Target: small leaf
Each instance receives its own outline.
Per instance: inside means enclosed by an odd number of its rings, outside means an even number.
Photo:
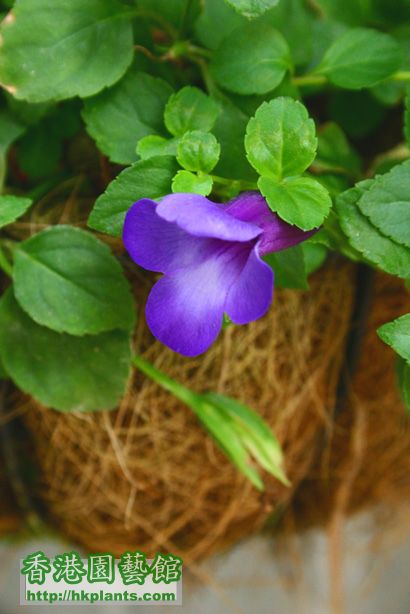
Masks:
[[[38,325],[20,308],[14,297],[11,289],[8,289],[0,301],[0,356],[7,372],[17,386],[45,405],[61,411],[95,411],[113,409],[123,395],[130,372],[130,332],[118,330],[91,336],[75,337],[65,334],[59,334],[49,329]]]
[[[396,371],[399,389],[402,399],[407,410],[410,414],[410,367],[409,363],[402,358],[398,357],[396,365]]]
[[[116,179],[109,184],[105,192],[97,199],[88,221],[88,225],[94,229],[115,236],[121,236],[125,215],[133,203],[142,198],[158,199],[170,193],[172,180],[178,169],[176,162],[172,157],[162,156],[139,161],[121,172]]]
[[[15,295],[20,305],[35,322],[59,332],[66,332],[74,335],[95,334],[114,329],[131,329],[135,321],[135,310],[130,290],[119,263],[107,246],[88,232],[68,226],[60,225],[46,229],[21,243],[15,251],[13,272]]]
[[[207,405],[209,402],[229,419],[233,422],[233,427],[237,434],[240,441],[248,451],[263,468],[273,475],[284,484],[289,486],[290,484],[284,473],[282,466],[284,461],[283,453],[279,443],[270,428],[260,416],[241,403],[224,395],[211,392],[200,395]]]
[[[219,113],[219,106],[217,102],[196,87],[186,86],[171,96],[166,105],[164,115],[164,119],[166,127],[171,134],[175,136],[180,136],[189,131],[196,130],[200,130],[206,132],[210,131],[214,125]]]
[[[177,160],[182,167],[190,171],[201,171],[208,173],[214,168],[218,161],[220,153],[220,146],[213,134],[197,130],[190,132],[186,132],[179,142],[177,150]]]
[[[410,314],[406,314],[380,327],[377,331],[379,336],[384,342],[395,350],[395,352],[410,364]]]
[[[95,140],[100,150],[104,153],[114,162],[121,164],[129,164],[134,162],[137,158],[135,150],[137,142],[144,136],[164,132],[163,117],[165,105],[173,89],[163,80],[132,68],[114,87],[104,91],[95,97],[86,99],[83,114],[87,130]]]
[[[13,222],[24,214],[32,204],[32,200],[30,198],[20,197],[12,195],[0,195],[0,227],[2,227]]]
[[[304,230],[311,230],[320,226],[329,213],[332,203],[328,191],[317,181],[309,177],[297,177],[286,179],[280,183],[268,177],[261,177],[258,182],[258,186],[261,192],[266,199],[270,208],[277,213],[284,220],[290,224],[295,225]]]
[[[360,210],[357,205],[359,200],[372,184],[371,179],[359,183],[336,198],[336,210],[341,227],[353,248],[359,252],[370,262],[388,273],[407,279],[409,275],[410,265],[410,250],[406,247],[397,243],[381,233]]]
[[[166,139],[160,136],[154,135],[150,135],[140,139],[137,145],[136,152],[143,160],[158,156],[176,156],[179,139],[175,138],[171,139]]]
[[[133,47],[132,24],[126,12],[126,6],[115,0],[77,0],[54,0],[51,11],[49,0],[17,0],[9,19],[4,20],[1,29],[3,45],[0,60],[0,80],[11,90],[16,98],[36,102],[80,96],[89,96],[114,83],[123,75],[133,58]]]
[[[410,248],[410,160],[396,166],[389,172],[376,178],[370,187],[358,201],[358,206],[361,212],[368,217],[371,223],[383,233],[395,241]]]
[[[402,56],[400,46],[390,35],[370,29],[362,28],[354,28],[349,30],[337,39],[327,51],[321,63],[315,72],[326,75],[336,85],[349,89],[360,89],[366,87],[370,87],[387,78],[400,67]]]
[[[250,162],[260,175],[277,179],[302,174],[313,161],[316,153],[317,141],[315,134],[315,126],[313,120],[309,118],[307,110],[301,103],[290,98],[281,97],[268,102],[264,102],[258,109],[255,115],[248,123],[245,139],[245,146],[248,158]]]
[[[227,3],[239,13],[250,19],[258,17],[263,14],[270,9],[277,5],[279,0],[226,0]]]
[[[302,245],[297,245],[286,249],[266,255],[263,259],[270,265],[274,272],[275,287],[281,288],[304,289],[308,288],[306,267]]]
[[[264,94],[276,88],[282,81],[286,73],[291,67],[290,51],[285,39],[279,32],[266,23],[258,21],[246,24],[235,29],[224,39],[214,55],[211,65],[212,74],[221,86],[233,92],[240,94]]]
[[[212,177],[204,173],[194,174],[185,170],[179,170],[175,176],[172,183],[172,191],[175,193],[194,193],[206,196],[210,194],[212,190],[213,182]]]

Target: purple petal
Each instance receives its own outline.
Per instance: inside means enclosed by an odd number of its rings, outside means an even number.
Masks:
[[[196,356],[207,350],[217,337],[221,328],[226,299],[228,291],[246,263],[252,245],[241,246],[219,243],[219,251],[209,254],[209,258],[200,263],[175,272],[160,279],[153,288],[148,298],[146,309],[147,324],[155,337],[173,350],[187,356]]]
[[[262,235],[259,244],[259,253],[263,255],[274,252],[283,250],[298,244],[304,241],[317,232],[317,229],[307,232],[285,222],[275,213],[270,210],[263,196],[257,192],[244,192],[230,202],[227,206],[226,210],[229,214],[242,221],[249,222],[258,225],[262,230]]]
[[[123,241],[128,252],[134,261],[143,268],[153,271],[165,273],[192,264],[206,247],[207,240],[191,236],[174,224],[167,222],[156,214],[157,203],[149,199],[143,199],[136,202],[128,211],[125,220],[123,234]]]
[[[256,225],[236,218],[228,213],[226,207],[217,204],[200,195],[180,193],[166,196],[157,207],[157,214],[168,222],[173,222],[188,233],[197,237],[205,237],[221,239],[227,241],[247,242],[261,235],[261,229]]]
[[[245,324],[261,317],[266,313],[272,301],[273,293],[274,275],[272,269],[264,262],[260,258],[258,252],[258,246],[255,246],[250,253],[246,263],[241,273],[228,292],[225,308],[226,313],[235,324]]]

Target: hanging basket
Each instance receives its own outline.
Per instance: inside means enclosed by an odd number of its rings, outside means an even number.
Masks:
[[[327,524],[336,516],[346,516],[365,510],[372,510],[383,515],[384,530],[396,523],[398,516],[408,519],[408,507],[410,503],[410,423],[398,391],[395,372],[395,353],[379,339],[376,331],[379,326],[400,316],[409,309],[409,294],[402,281],[379,273],[375,276],[372,295],[372,302],[361,347],[359,362],[352,382],[349,396],[333,427],[333,433],[309,472],[295,499],[289,514],[292,518],[291,524],[297,527],[308,527]]]
[[[32,437],[40,474],[37,494],[47,511],[48,518],[66,537],[91,551],[109,551],[117,554],[130,549],[141,549],[150,556],[160,549],[183,555],[185,562],[191,562],[219,550],[258,529],[280,505],[286,503],[310,467],[317,436],[328,419],[334,400],[351,312],[354,273],[350,265],[336,258],[313,277],[310,291],[277,291],[273,307],[264,318],[247,326],[226,328],[215,345],[205,355],[190,359],[177,355],[152,339],[140,313],[140,323],[136,338],[136,350],[166,373],[197,391],[212,390],[222,392],[248,404],[268,421],[284,448],[287,474],[293,485],[288,489],[265,474],[266,490],[261,494],[242,476],[219,450],[188,408],[136,371],[133,375],[128,391],[117,410],[111,413],[63,414],[41,406],[30,398],[24,398],[24,421]]]

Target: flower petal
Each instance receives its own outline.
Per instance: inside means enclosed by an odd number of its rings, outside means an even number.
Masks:
[[[274,276],[272,269],[266,263],[262,261],[258,253],[258,246],[255,246],[250,253],[246,263],[239,276],[230,288],[226,299],[225,310],[227,314],[234,323],[239,324],[245,324],[261,317],[266,313],[272,301],[273,294]]]
[[[225,206],[214,203],[201,195],[184,193],[178,193],[165,196],[157,208],[157,214],[168,222],[173,222],[188,233],[197,237],[205,237],[221,239],[227,241],[245,242],[257,238],[261,233],[261,229],[254,224],[239,220],[227,213]]]
[[[263,196],[258,192],[244,192],[230,202],[227,207],[226,211],[234,217],[240,220],[258,225],[262,230],[262,235],[259,244],[259,253],[262,255],[286,249],[306,240],[317,232],[317,229],[307,232],[285,222],[275,213],[270,210]]]
[[[175,351],[188,356],[196,356],[206,351],[216,338],[221,328],[226,298],[229,289],[240,274],[247,260],[252,244],[231,244],[217,241],[218,248],[204,262],[177,271],[171,275],[166,275],[157,282],[149,295],[146,307],[147,324],[155,337]]]
[[[142,267],[148,270],[165,273],[194,263],[206,247],[207,240],[194,237],[175,225],[166,221],[157,215],[156,208],[158,207],[157,203],[149,199],[142,199],[134,203],[127,213],[124,224],[123,239],[126,249],[134,261]]]

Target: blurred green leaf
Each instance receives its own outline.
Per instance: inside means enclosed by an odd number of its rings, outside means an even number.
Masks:
[[[130,373],[130,332],[117,330],[96,335],[77,337],[58,333],[37,324],[20,308],[13,295],[12,289],[8,289],[0,301],[0,356],[7,372],[17,386],[43,404],[60,411],[69,412],[79,411],[83,412],[113,409],[123,395]]]
[[[157,157],[139,161],[121,172],[108,186],[106,190],[96,201],[93,209],[89,217],[88,224],[93,229],[115,236],[121,236],[125,215],[133,203],[142,198],[158,199],[170,193],[172,180],[178,169],[176,162],[172,157],[167,156]]]
[[[0,228],[13,222],[24,214],[32,204],[32,200],[30,198],[20,197],[12,195],[0,195]]]
[[[114,83],[122,76],[132,60],[133,52],[132,29],[126,6],[115,0],[72,0],[54,0],[51,11],[49,0],[17,0],[10,18],[4,21],[1,28],[3,44],[0,59],[0,79],[16,98],[36,102],[68,98],[75,96],[89,96]]]
[[[281,288],[304,289],[308,289],[307,272],[305,262],[304,252],[301,245],[297,245],[284,250],[266,255],[263,259],[270,265],[274,272],[275,287]]]
[[[83,116],[88,132],[95,140],[100,150],[104,153],[114,162],[121,164],[129,164],[137,160],[136,149],[137,142],[148,135],[155,134],[164,134],[163,116],[165,105],[173,89],[163,80],[132,68],[127,73],[115,86],[91,98],[86,99],[84,105]]]
[[[326,52],[320,65],[316,68],[315,72],[326,76],[336,85],[349,89],[359,89],[372,86],[390,76],[400,67],[402,56],[400,47],[393,37],[387,34],[370,29],[358,28],[349,30],[337,39]]]
[[[280,33],[266,23],[256,21],[241,26],[230,33],[223,41],[213,56],[210,66],[212,74],[220,85],[230,91],[242,94],[264,94],[276,88],[282,81],[286,73],[292,67],[289,48],[286,41]]]
[[[132,329],[135,322],[135,308],[130,290],[120,265],[107,246],[90,233],[70,226],[60,225],[48,228],[20,243],[14,254],[14,263],[13,274],[15,295],[21,307],[39,324],[60,332],[66,332],[74,335],[95,334],[115,329]]]

